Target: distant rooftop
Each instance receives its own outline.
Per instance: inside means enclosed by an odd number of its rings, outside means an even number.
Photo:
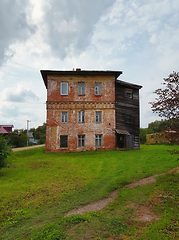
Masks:
[[[12,125],[0,125],[0,134],[7,134],[12,132],[12,128],[14,128],[14,126]]]

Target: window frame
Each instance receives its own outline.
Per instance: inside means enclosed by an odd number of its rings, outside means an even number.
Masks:
[[[82,111],[78,111],[78,123],[84,123],[85,121],[85,111],[81,110]]]
[[[129,99],[133,99],[133,90],[131,89],[127,89],[126,87],[125,92],[125,97]]]
[[[95,86],[94,91],[95,96],[99,96],[102,95],[102,83],[100,82],[95,82]]]
[[[125,122],[128,124],[133,124],[133,116],[130,114],[125,114]]]
[[[97,147],[101,147],[103,144],[103,135],[101,134],[95,134],[95,146]]]
[[[85,135],[83,134],[79,135],[77,137],[77,146],[80,147],[84,147],[85,145]]]
[[[68,112],[64,111],[62,111],[61,114],[61,123],[68,123]]]
[[[61,82],[61,85],[60,92],[62,96],[67,96],[68,94],[68,82]],[[66,91],[67,92],[63,93],[63,86],[66,85]]]
[[[78,82],[78,95],[82,96],[85,95],[85,82]],[[81,85],[81,86],[80,87],[80,85]]]
[[[102,111],[96,111],[95,114],[95,122],[98,123],[102,123]]]
[[[60,135],[60,148],[68,148],[68,135]],[[66,138],[67,139],[63,139],[63,142],[64,140],[66,144],[63,144],[62,146],[62,139],[62,138]]]

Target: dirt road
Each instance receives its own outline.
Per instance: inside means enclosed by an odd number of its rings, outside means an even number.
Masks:
[[[45,144],[40,144],[42,145],[36,145],[24,147],[18,148],[13,148],[12,150],[13,152],[18,151],[27,150],[28,149],[37,148],[45,146]]]

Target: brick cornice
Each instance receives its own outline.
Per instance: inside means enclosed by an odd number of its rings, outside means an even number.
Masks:
[[[111,102],[107,101],[103,102],[90,102],[84,101],[86,102],[78,101],[63,101],[65,102],[57,101],[47,101],[46,104],[46,108],[49,109],[67,109],[65,110],[70,109],[115,109],[115,102]]]

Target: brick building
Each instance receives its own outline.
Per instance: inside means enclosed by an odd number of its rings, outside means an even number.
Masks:
[[[124,82],[116,79],[123,73],[120,71],[81,71],[81,69],[76,69],[76,71],[65,71],[41,70],[41,74],[47,89],[47,119],[46,142],[46,152],[58,152],[96,150],[129,149],[139,148],[139,90],[141,86]]]

